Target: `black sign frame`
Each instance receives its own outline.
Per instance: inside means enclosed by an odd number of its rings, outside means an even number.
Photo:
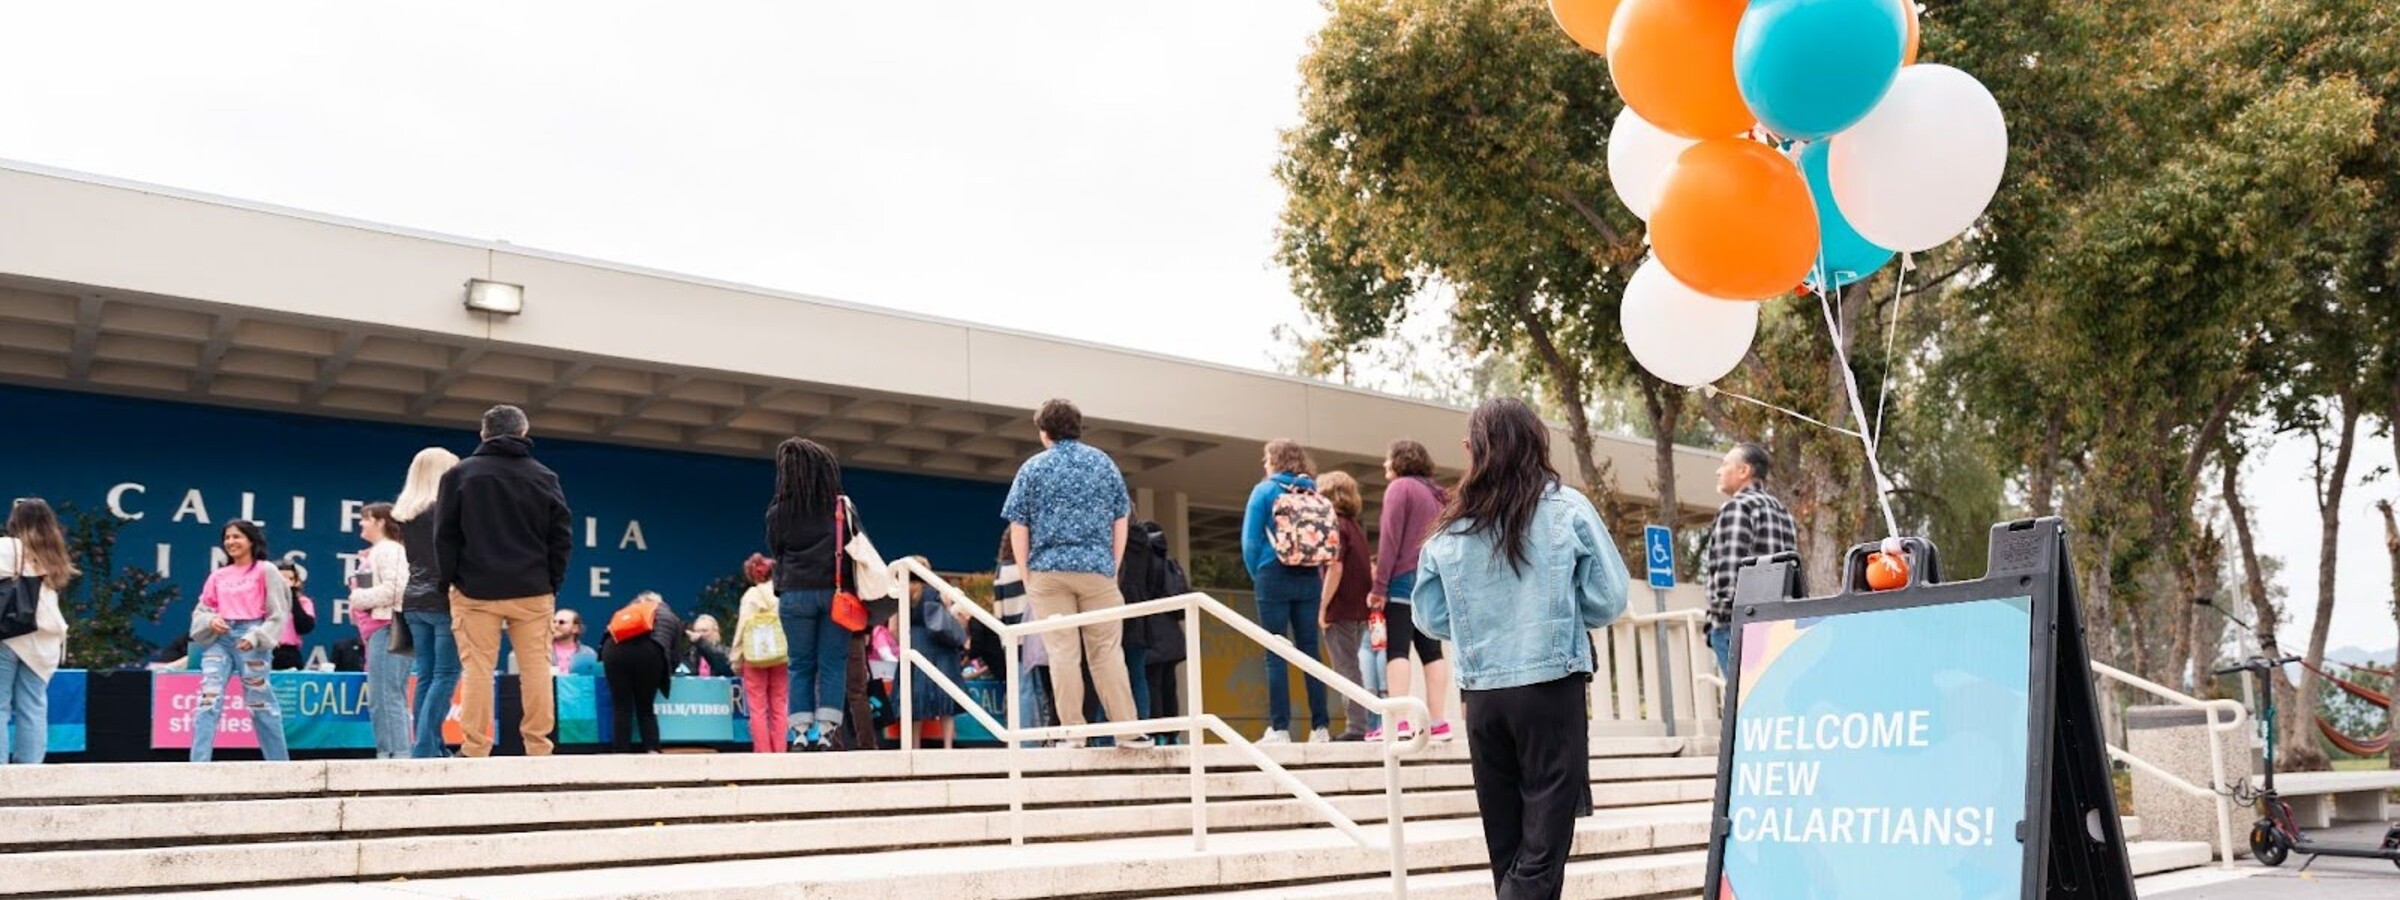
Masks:
[[[1787,553],[1752,561],[1738,572],[1734,610],[1735,623],[1764,622],[2020,597],[2031,597],[2025,820],[2016,824],[2015,836],[2023,848],[2022,900],[2136,900],[2092,682],[2084,627],[2062,520],[2048,517],[1996,524],[1989,533],[1990,571],[1975,581],[1941,583],[1937,550],[1925,539],[1905,539],[1912,582],[1899,590],[1871,591],[1865,582],[1866,561],[1876,544],[1854,546],[1845,557],[1842,588],[1827,596],[1808,598],[1797,555]],[[1735,761],[1742,627],[1729,634],[1734,671],[1728,672],[1703,897],[1720,899],[1725,850],[1732,833],[1729,806]]]

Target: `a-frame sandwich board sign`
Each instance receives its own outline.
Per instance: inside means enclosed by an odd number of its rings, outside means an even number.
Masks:
[[[1733,613],[1733,643],[1704,896],[1731,900],[2135,900],[2090,677],[2083,627],[2061,520],[2046,518],[1995,525],[1990,534],[1990,571],[1979,580],[1941,583],[1936,549],[1918,538],[1906,541],[1912,582],[1901,589],[1870,591],[1863,575],[1872,543],[1849,551],[1840,590],[1806,598],[1797,558],[1789,553],[1753,562],[1739,571]]]

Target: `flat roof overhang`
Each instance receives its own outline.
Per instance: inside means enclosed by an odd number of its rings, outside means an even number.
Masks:
[[[1418,437],[1450,471],[1462,466],[1465,410],[1312,381],[367,223],[0,161],[0,379],[11,383],[466,429],[493,403],[524,405],[544,435],[758,458],[788,435],[812,437],[864,468],[1002,481],[1038,446],[1030,412],[1050,397],[1074,398],[1089,418],[1088,441],[1116,456],[1134,488],[1187,495],[1203,553],[1232,537],[1265,440],[1289,436],[1307,444],[1322,470],[1349,470],[1377,497],[1382,452],[1393,437]],[[1646,439],[1609,435],[1598,446],[1628,492],[1647,497],[1652,447]],[[524,285],[524,314],[500,317],[463,308],[464,283],[472,277]],[[1678,488],[1687,505],[1713,500],[1714,453],[1679,447]],[[1572,448],[1554,440],[1559,469],[1573,478]]]

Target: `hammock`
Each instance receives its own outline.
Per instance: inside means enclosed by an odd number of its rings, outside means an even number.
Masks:
[[[2390,747],[2394,735],[2389,729],[2375,737],[2367,739],[2354,739],[2340,732],[2324,717],[2319,716],[2314,718],[2318,730],[2327,741],[2351,756],[2360,757],[2374,757],[2384,755]]]
[[[2304,661],[2301,665],[2319,676],[2325,678],[2346,692],[2373,705],[2379,709],[2389,709],[2391,705],[2390,697],[2382,693],[2350,681],[2340,678],[2314,666],[2309,666]]]

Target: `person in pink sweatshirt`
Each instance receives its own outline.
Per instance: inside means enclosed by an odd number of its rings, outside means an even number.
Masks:
[[[1367,604],[1385,614],[1388,696],[1410,694],[1409,653],[1413,647],[1425,675],[1433,739],[1446,740],[1452,733],[1444,713],[1444,699],[1449,691],[1450,664],[1443,657],[1442,643],[1414,628],[1411,603],[1422,547],[1448,499],[1445,490],[1433,480],[1434,466],[1427,448],[1413,440],[1402,439],[1392,443],[1384,466],[1388,482],[1381,506],[1379,540],[1374,582]],[[1397,726],[1403,739],[1409,735],[1413,724],[1402,720]],[[1380,740],[1383,729],[1376,729],[1367,739]]]
[[[269,683],[270,660],[291,615],[293,590],[273,565],[265,561],[268,545],[263,530],[254,522],[237,520],[227,524],[220,536],[228,563],[212,572],[205,582],[188,631],[193,652],[201,654],[203,678],[195,706],[190,761],[205,762],[213,758],[224,692],[237,673],[262,753],[269,760],[289,760],[280,704]]]

